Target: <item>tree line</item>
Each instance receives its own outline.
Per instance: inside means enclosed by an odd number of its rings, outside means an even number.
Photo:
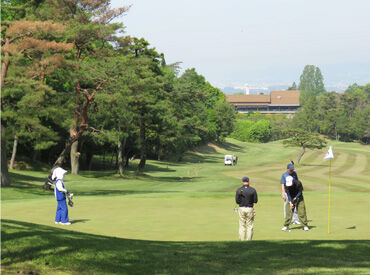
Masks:
[[[140,159],[137,171],[142,171],[148,158],[180,160],[184,152],[190,148],[211,141],[222,141],[232,131],[235,117],[235,110],[226,101],[224,94],[193,69],[187,69],[180,75],[180,63],[166,64],[164,53],[159,53],[143,38],[124,36],[124,25],[113,20],[128,12],[129,7],[111,8],[109,0],[16,0],[2,1],[2,77],[1,81],[2,185],[8,185],[7,161],[10,157],[11,167],[16,155],[30,156],[34,161],[40,160],[53,166],[69,164],[73,173],[77,174],[81,166],[88,169],[94,156],[110,151],[115,153],[118,171],[122,174],[133,157]]]

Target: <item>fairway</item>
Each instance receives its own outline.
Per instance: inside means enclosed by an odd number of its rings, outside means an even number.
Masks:
[[[164,241],[175,246],[180,243],[192,251],[188,246],[197,246],[195,242],[211,247],[234,246],[238,236],[238,215],[232,210],[235,206],[234,193],[239,186],[241,177],[249,176],[258,193],[259,201],[256,207],[256,214],[254,240],[269,243],[268,247],[272,248],[275,244],[282,245],[287,242],[308,244],[316,240],[325,247],[328,241],[346,241],[333,246],[348,248],[345,242],[356,240],[366,240],[358,250],[369,251],[370,221],[368,217],[370,186],[369,176],[370,148],[359,144],[332,142],[335,158],[332,165],[333,176],[331,226],[331,233],[327,234],[328,196],[328,163],[322,161],[325,151],[308,151],[304,156],[300,165],[296,165],[296,170],[305,188],[304,194],[311,230],[307,232],[303,231],[301,226],[293,226],[290,233],[282,232],[283,214],[283,203],[280,193],[280,178],[290,160],[296,158],[299,150],[294,148],[284,148],[279,141],[265,144],[243,143],[230,139],[222,146],[210,144],[188,153],[180,163],[149,161],[145,174],[139,175],[129,171],[123,179],[111,171],[82,172],[79,176],[67,175],[65,181],[66,187],[75,194],[75,207],[69,209],[72,225],[65,227],[54,224],[54,219],[56,203],[52,192],[42,191],[42,186],[46,173],[37,171],[10,171],[14,182],[11,188],[2,188],[3,245],[2,249],[3,265],[15,268],[23,260],[13,258],[16,239],[7,239],[7,235],[19,227],[19,235],[23,228],[28,228],[27,232],[40,229],[47,231],[56,230],[73,238],[77,236],[101,236],[101,238],[118,238],[122,240]],[[236,154],[240,158],[236,167],[224,167],[222,158],[225,153]],[[365,272],[369,266],[369,259],[365,252],[359,271]],[[294,272],[294,268],[284,267],[281,271]],[[252,242],[255,249],[262,249],[257,242]],[[264,270],[262,266],[253,270],[258,273]],[[353,271],[353,265],[341,271]],[[192,273],[191,269],[184,268],[184,273]],[[35,256],[39,260],[45,256]],[[325,268],[312,271],[325,271]],[[286,241],[275,243],[270,241]],[[74,258],[80,257],[74,254]]]

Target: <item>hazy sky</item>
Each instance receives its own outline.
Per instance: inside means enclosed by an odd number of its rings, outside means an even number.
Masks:
[[[127,34],[138,37],[143,37],[160,52],[164,52],[167,63],[181,61],[183,69],[194,67],[214,85],[218,87],[240,85],[245,83],[256,84],[288,84],[298,80],[305,64],[317,65],[322,71],[326,85],[359,83],[364,84],[370,81],[370,0],[168,0],[112,0],[112,6],[133,4],[128,13],[120,19],[126,27]]]

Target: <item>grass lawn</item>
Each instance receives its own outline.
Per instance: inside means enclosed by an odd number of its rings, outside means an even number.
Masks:
[[[180,163],[149,161],[144,174],[138,175],[129,170],[123,179],[111,171],[82,172],[79,176],[66,175],[65,184],[75,195],[75,207],[68,209],[72,225],[67,227],[53,224],[56,205],[53,193],[41,190],[47,172],[11,170],[13,187],[2,188],[2,257],[2,273],[30,272],[44,274],[104,273],[195,274],[248,274],[261,273],[276,274],[317,273],[340,274],[370,274],[370,221],[368,217],[370,186],[370,150],[368,146],[351,143],[332,142],[335,158],[332,165],[332,194],[331,233],[327,234],[328,182],[328,163],[322,161],[325,151],[308,151],[296,169],[305,189],[304,194],[311,230],[305,233],[298,225],[289,233],[281,232],[283,217],[283,202],[280,196],[280,178],[290,160],[298,155],[299,148],[284,148],[278,141],[265,144],[243,143],[230,139],[221,146],[210,144],[188,153]],[[234,194],[243,176],[249,176],[253,187],[257,189],[259,200],[256,210],[254,241],[246,243],[238,242],[238,216],[233,210],[235,205]],[[239,155],[239,164],[234,167],[224,167],[223,155],[227,153]]]

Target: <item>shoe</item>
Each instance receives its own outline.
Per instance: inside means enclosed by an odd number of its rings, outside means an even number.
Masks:
[[[296,219],[293,223],[293,224],[300,225],[302,224],[297,220]]]
[[[305,231],[309,231],[309,227],[307,226],[306,226],[302,229]]]
[[[55,224],[61,224],[61,222],[55,222]]]
[[[59,224],[66,225],[70,225],[72,223],[68,222],[66,223],[61,223]]]
[[[290,232],[292,231],[288,228],[290,227],[284,226],[282,229],[282,231],[289,232]]]

